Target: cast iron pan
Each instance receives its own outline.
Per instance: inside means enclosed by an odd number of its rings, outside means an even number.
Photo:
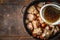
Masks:
[[[28,29],[26,23],[25,25],[25,20],[27,15],[27,11],[29,7],[35,4],[38,4],[40,2],[55,2],[59,3],[55,0],[48,0],[50,1],[44,0],[46,1],[42,0],[37,0],[32,2],[27,6],[27,7],[24,12],[24,13],[23,17],[24,15],[23,19],[24,27],[25,27],[27,32],[28,32],[28,34],[32,35],[30,31]],[[51,38],[50,36],[48,40],[56,40],[59,36],[60,38],[60,32],[57,32],[59,33],[55,33],[57,34],[53,36],[51,34]],[[40,39],[33,37],[37,40],[42,40]]]

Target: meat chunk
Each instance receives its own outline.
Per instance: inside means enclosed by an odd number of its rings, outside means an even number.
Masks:
[[[37,14],[38,12],[34,6],[32,6],[28,9],[28,13]]]
[[[42,2],[38,4],[38,7],[42,7],[45,3],[46,2]]]
[[[34,18],[34,15],[32,14],[28,14],[27,17],[31,22]]]
[[[41,28],[36,28],[35,30],[34,28],[33,34],[35,34],[40,35],[42,32]]]
[[[33,28],[32,23],[28,23],[27,26],[28,29],[32,30]]]
[[[57,25],[56,28],[54,30],[54,34],[55,34],[59,31],[59,27]]]
[[[34,20],[32,22],[34,28],[37,28],[37,22],[38,21]]]

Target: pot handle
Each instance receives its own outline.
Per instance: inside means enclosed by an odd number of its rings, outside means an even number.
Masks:
[[[22,14],[23,14],[27,6],[23,6],[21,9]]]

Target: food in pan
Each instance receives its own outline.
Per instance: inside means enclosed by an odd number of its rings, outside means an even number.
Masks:
[[[46,4],[44,3],[46,2],[41,2],[35,5],[30,6],[27,11],[27,15],[25,21],[26,26],[27,24],[27,29],[31,32],[32,36],[37,38],[44,39],[48,39],[51,35],[55,35],[60,29],[59,30],[60,24],[58,25],[49,25],[44,22],[40,17],[40,16],[39,12],[41,7]]]

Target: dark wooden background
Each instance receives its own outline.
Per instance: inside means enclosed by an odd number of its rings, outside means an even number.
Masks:
[[[26,29],[24,28],[24,24],[23,24],[23,15],[24,15],[24,11],[26,9],[26,7],[25,8],[22,7],[29,5],[29,3],[30,3],[35,0],[0,0],[0,40],[36,40],[31,36],[27,32]],[[23,11],[23,14],[22,11]],[[23,8],[23,9],[22,8]],[[60,38],[60,37],[59,37]]]

